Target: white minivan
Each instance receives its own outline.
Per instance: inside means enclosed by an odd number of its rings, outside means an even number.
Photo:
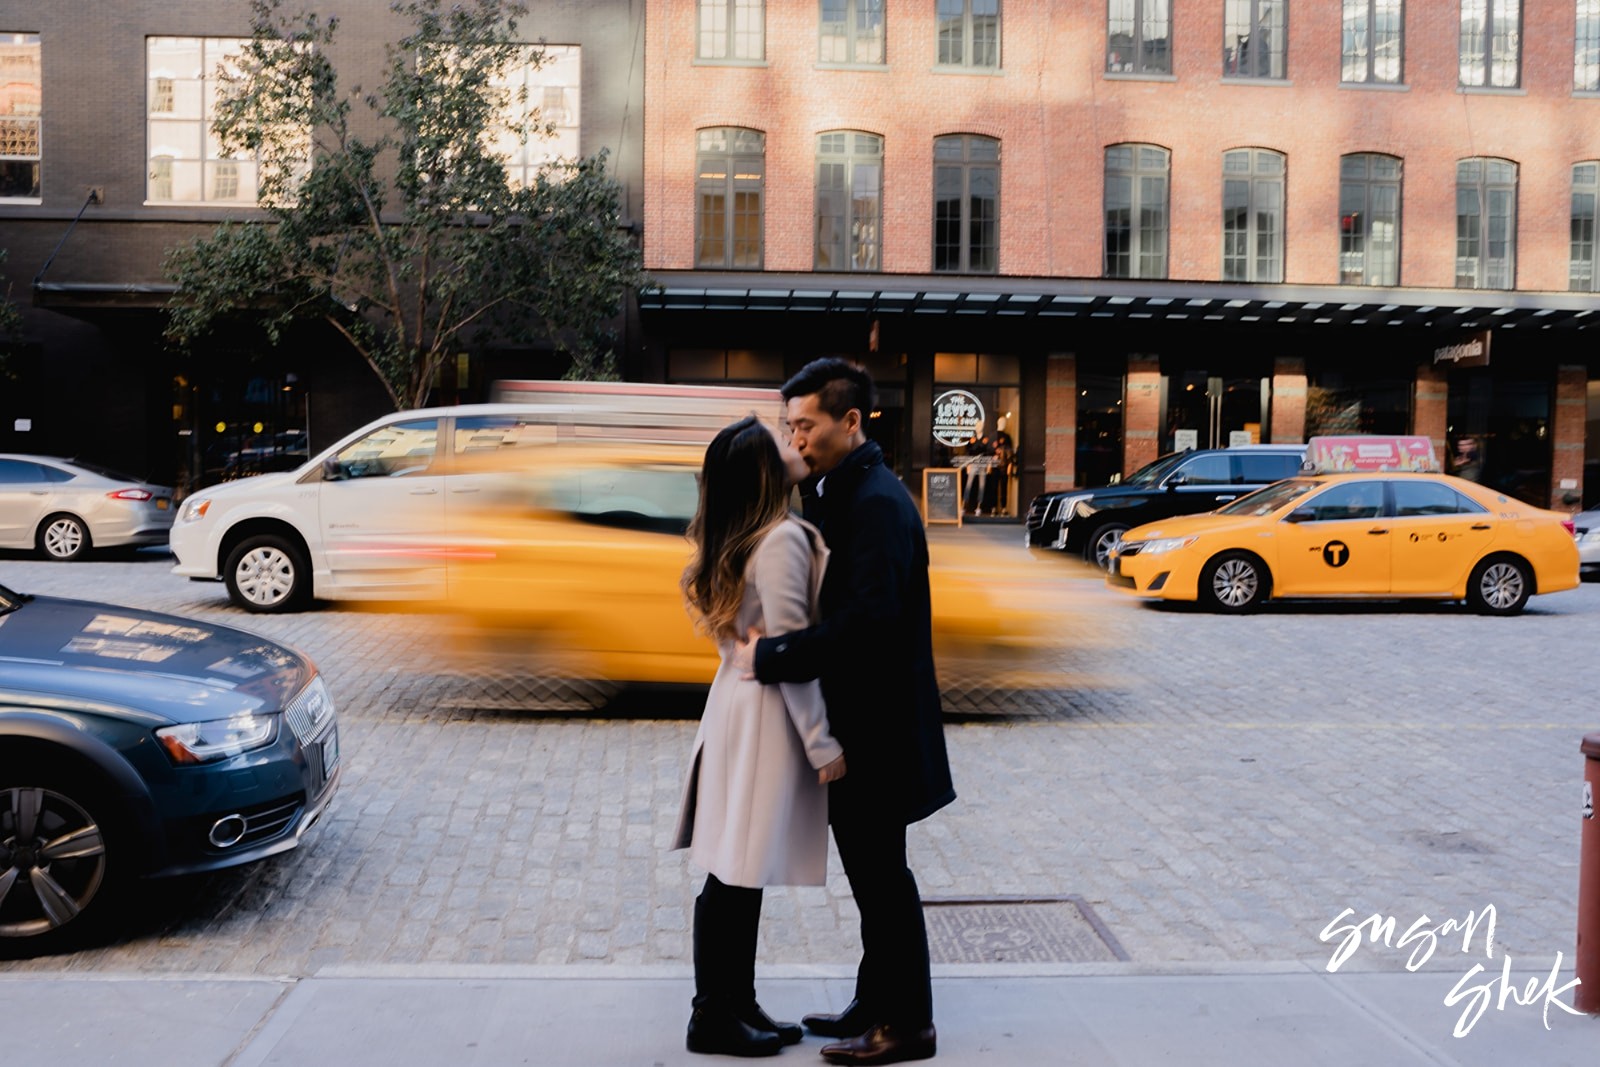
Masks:
[[[435,599],[446,595],[451,553],[442,547],[460,543],[493,476],[479,459],[567,442],[705,443],[722,427],[753,412],[776,424],[782,401],[775,389],[732,387],[541,381],[500,383],[495,394],[506,402],[398,412],[369,424],[291,471],[247,478],[200,490],[183,503],[170,535],[176,573],[197,580],[223,580],[234,603],[251,612],[283,612],[303,609],[313,599]],[[572,506],[579,514],[625,513],[658,522],[688,521],[696,495],[693,488],[614,480],[581,493]]]

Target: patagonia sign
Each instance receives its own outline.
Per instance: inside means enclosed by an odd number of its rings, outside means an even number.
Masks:
[[[1465,342],[1434,349],[1433,364],[1447,363],[1457,367],[1489,366],[1490,349],[1490,331],[1482,331]]]

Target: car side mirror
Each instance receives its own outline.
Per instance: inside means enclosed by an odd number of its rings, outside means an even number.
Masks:
[[[1293,511],[1286,517],[1286,521],[1293,523],[1298,523],[1310,521],[1314,518],[1314,512],[1308,508],[1301,508]]]
[[[324,459],[321,466],[322,480],[327,481],[334,481],[345,480],[347,475],[343,466],[335,456]]]
[[[1166,482],[1164,487],[1170,490],[1188,484],[1190,480],[1187,474],[1179,472],[1171,476]]]

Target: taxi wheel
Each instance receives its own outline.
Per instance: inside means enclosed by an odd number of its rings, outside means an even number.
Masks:
[[[1253,554],[1241,551],[1222,553],[1208,562],[1201,572],[1199,592],[1201,601],[1213,610],[1228,613],[1242,613],[1254,610],[1265,601],[1270,587],[1270,577],[1263,562]]]
[[[1468,604],[1478,613],[1489,615],[1512,615],[1521,612],[1532,592],[1533,582],[1529,566],[1519,559],[1508,556],[1486,558],[1474,569],[1469,581],[1467,593]]]

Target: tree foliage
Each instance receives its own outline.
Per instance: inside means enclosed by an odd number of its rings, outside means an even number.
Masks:
[[[235,68],[224,71],[213,131],[226,153],[259,159],[259,220],[223,222],[212,234],[168,255],[167,271],[179,288],[169,307],[168,336],[189,343],[242,314],[257,318],[275,343],[295,320],[321,319],[341,334],[378,374],[397,408],[421,406],[443,362],[472,345],[546,338],[571,356],[578,374],[615,377],[608,325],[619,314],[627,292],[644,284],[636,243],[620,227],[619,187],[606,173],[604,155],[552,164],[523,187],[511,182],[506,159],[492,147],[512,114],[523,117],[510,131],[521,141],[550,136],[550,128],[520,90],[507,87],[506,73],[544,58],[542,49],[518,43],[516,21],[526,10],[513,0],[407,0],[393,5],[412,31],[387,49],[383,83],[373,92],[343,88],[329,54],[339,21],[309,13],[285,14],[282,0],[251,0],[252,35]]]

